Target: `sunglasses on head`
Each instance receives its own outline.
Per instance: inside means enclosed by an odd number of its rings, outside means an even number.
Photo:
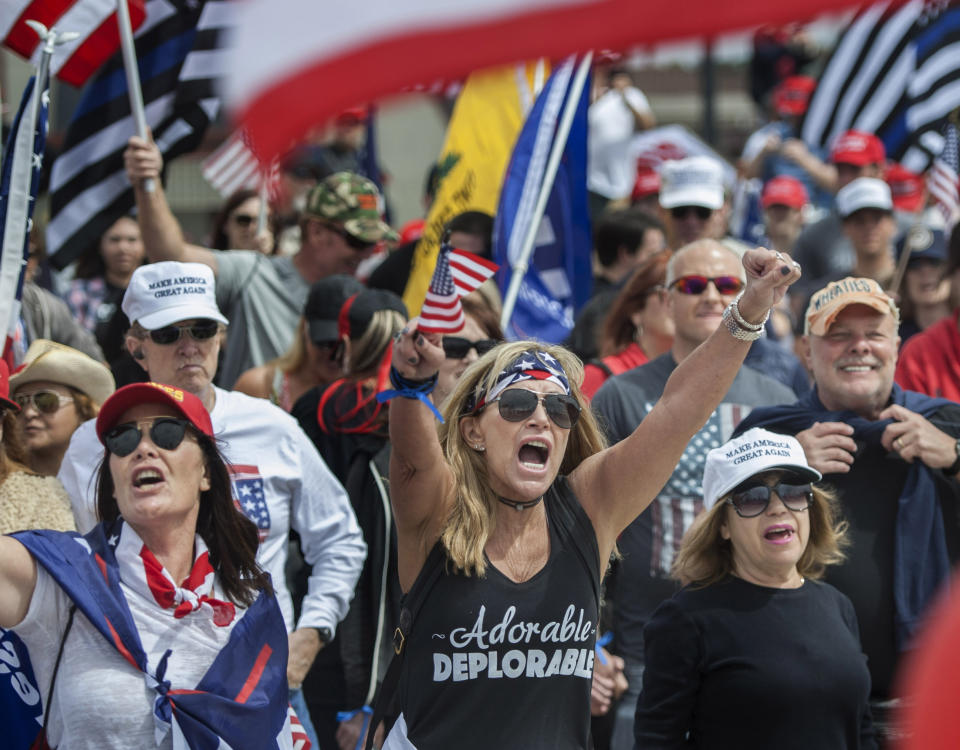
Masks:
[[[475,349],[480,357],[495,347],[498,342],[492,339],[483,339],[472,341],[463,337],[451,336],[443,336],[442,343],[446,358],[451,359],[461,359],[467,356],[471,349]]]
[[[720,295],[733,295],[738,293],[744,288],[744,283],[739,277],[728,275],[716,277],[707,277],[700,275],[687,275],[674,280],[670,286],[683,294],[690,295],[699,295],[706,291],[708,284],[712,282]]]
[[[28,394],[17,394],[13,399],[21,408],[21,410],[25,410],[31,403],[38,412],[45,414],[52,414],[62,407],[74,401],[72,397],[48,390],[43,390]]]
[[[172,344],[179,341],[184,332],[188,332],[191,337],[197,341],[209,340],[217,334],[219,329],[219,324],[213,320],[204,320],[188,326],[178,326],[172,325],[149,331],[150,338],[155,344],[166,345]]]
[[[706,221],[710,217],[713,212],[711,209],[701,206],[679,206],[671,209],[671,214],[674,219],[682,220],[692,212],[699,220]]]
[[[258,217],[246,214],[235,214],[233,217],[234,222],[241,228],[246,228],[251,226]]]
[[[119,457],[129,456],[141,442],[143,434],[143,426],[150,425],[149,430],[150,439],[156,447],[169,451],[175,450],[181,443],[185,437],[189,422],[183,419],[171,417],[156,417],[117,425],[107,431],[104,437],[104,445],[110,453]]]
[[[805,482],[799,477],[783,477],[777,484],[770,486],[757,481],[753,483],[748,482],[739,486],[733,490],[727,502],[732,505],[739,517],[750,518],[758,516],[765,512],[770,502],[772,493],[775,492],[787,509],[794,512],[805,511],[814,500],[811,482]]]
[[[515,388],[506,390],[487,404],[497,402],[500,416],[504,419],[511,422],[521,422],[528,418],[536,411],[538,404],[542,403],[549,418],[559,427],[570,430],[576,423],[580,415],[581,407],[573,396],[565,394],[540,394],[524,389]]]

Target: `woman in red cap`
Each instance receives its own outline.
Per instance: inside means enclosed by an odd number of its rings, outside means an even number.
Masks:
[[[73,533],[34,531],[0,539],[0,627],[13,628],[28,649],[43,706],[32,727],[42,723],[45,745],[59,748],[200,747],[217,746],[278,748],[291,746],[287,722],[286,633],[269,577],[256,565],[257,529],[234,505],[227,468],[216,447],[210,418],[200,399],[187,392],[154,382],[123,387],[104,403],[97,420],[97,433],[106,450],[97,485],[99,523],[85,538]]]

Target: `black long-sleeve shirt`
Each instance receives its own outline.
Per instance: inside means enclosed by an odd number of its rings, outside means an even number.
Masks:
[[[870,679],[860,645],[856,617],[850,600],[828,584],[808,580],[798,589],[766,588],[733,577],[714,585],[699,589],[687,587],[662,604],[644,630],[646,663],[634,731],[638,746],[646,750],[677,748],[762,750],[775,746],[779,750],[826,748],[833,750],[876,749],[868,706]]]

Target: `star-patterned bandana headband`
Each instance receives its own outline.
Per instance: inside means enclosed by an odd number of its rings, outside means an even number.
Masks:
[[[480,391],[471,395],[465,406],[464,414],[470,414],[480,410],[489,401],[496,398],[501,392],[511,385],[527,380],[539,380],[556,383],[561,386],[568,396],[571,392],[568,379],[559,361],[545,351],[528,351],[523,353],[506,366],[498,375],[494,384],[488,393]]]

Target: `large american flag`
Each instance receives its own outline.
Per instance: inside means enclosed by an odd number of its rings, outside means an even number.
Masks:
[[[960,148],[958,148],[958,127],[952,122],[947,122],[943,130],[944,146],[939,156],[934,159],[928,175],[928,189],[944,219],[948,230],[952,228],[960,217]]]
[[[418,330],[428,333],[451,334],[464,328],[465,321],[460,298],[475,290],[498,270],[498,265],[492,262],[465,251],[453,248],[445,242],[439,251],[435,270],[421,310]]]
[[[48,28],[55,27],[61,32],[74,32],[79,36],[58,46],[54,50],[50,65],[51,73],[72,85],[80,86],[119,48],[120,42],[116,17],[117,0],[4,0],[0,5],[0,35],[3,45],[34,63],[38,62],[43,47],[36,32],[26,25],[25,20],[35,20]],[[135,31],[146,19],[144,0],[127,0],[132,27]]]

